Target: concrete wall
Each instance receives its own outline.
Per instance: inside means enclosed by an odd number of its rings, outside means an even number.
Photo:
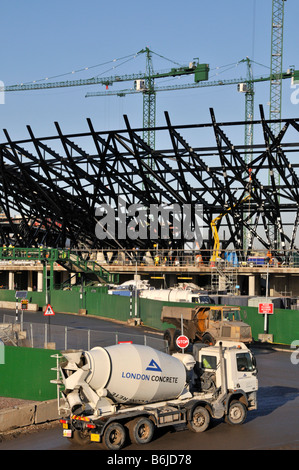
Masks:
[[[34,425],[56,420],[61,417],[58,413],[57,399],[49,400],[50,401],[39,402],[21,405],[11,409],[4,410],[0,410],[0,432],[4,432],[20,428],[27,426]]]

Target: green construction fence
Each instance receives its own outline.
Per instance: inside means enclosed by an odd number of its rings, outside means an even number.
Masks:
[[[40,401],[56,398],[57,388],[49,381],[56,378],[56,371],[50,370],[56,367],[56,361],[52,356],[60,351],[9,346],[5,346],[4,359],[0,365],[0,396]],[[51,304],[55,312],[78,313],[79,309],[83,308],[87,309],[87,315],[93,315],[125,321],[135,316],[135,303],[133,298],[111,295],[100,289],[87,289],[83,294],[78,290],[68,291],[54,291],[50,293]],[[275,309],[274,314],[268,316],[268,333],[273,334],[273,342],[289,345],[294,341],[298,339],[299,311],[293,310]],[[141,319],[144,325],[161,330],[165,329],[168,325],[162,324],[160,318],[163,305],[196,306],[192,304],[167,302],[145,299],[139,299],[136,313]],[[258,339],[258,335],[264,331],[264,316],[258,313],[257,307],[241,307],[241,318],[251,326],[254,339]],[[33,292],[27,294],[32,302],[39,303],[41,308],[45,305],[44,296],[37,292]],[[2,291],[0,293],[0,300],[11,301],[15,299],[15,291]],[[36,315],[43,315],[41,309]]]
[[[141,319],[144,325],[161,330],[165,329],[168,325],[162,323],[160,319],[163,305],[173,305],[185,307],[190,306],[196,306],[196,304],[167,302],[140,298],[137,302],[137,309],[135,312],[135,298],[124,296],[107,294],[107,287],[89,287],[82,289],[79,287],[73,287],[72,290],[53,290],[49,292],[49,300],[54,312],[77,313],[84,311],[89,315],[94,315],[116,320],[125,321],[132,317],[136,316]],[[268,315],[268,333],[273,335],[273,342],[290,345],[294,340],[298,340],[299,332],[299,311],[295,310],[279,309],[275,308],[274,315]],[[258,307],[247,307],[241,306],[241,316],[243,320],[251,326],[254,339],[258,340],[258,335],[264,333],[264,316],[258,313]],[[28,296],[29,302],[38,304],[41,310],[45,307],[45,294],[40,292],[28,292]],[[15,301],[15,291],[0,290],[0,300]]]
[[[60,352],[47,349],[38,349],[22,347],[8,346],[4,346],[4,361],[1,361],[0,368],[0,396],[5,397],[14,398],[37,401],[44,401],[57,398],[57,386],[49,381],[56,379],[56,371],[50,370],[56,367],[56,359],[50,356]]]

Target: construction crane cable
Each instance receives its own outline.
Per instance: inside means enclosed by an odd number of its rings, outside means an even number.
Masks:
[[[97,78],[105,74],[110,71],[122,66],[123,65],[128,62],[136,58],[136,55],[132,56],[134,57],[130,57],[120,64],[112,67],[93,77],[93,78]]]
[[[90,66],[85,67],[75,70],[52,76],[47,77],[45,78],[27,82],[23,82],[21,83],[27,85],[25,84],[37,83],[50,80],[55,79],[69,75],[81,72],[84,72],[88,70],[106,65],[115,62],[129,58],[135,58],[140,53],[135,53],[129,55],[103,62],[104,63],[97,64]]]
[[[163,59],[181,67],[182,66],[184,65],[182,64],[181,64],[177,62],[172,60],[173,59],[166,58],[166,57],[159,54],[153,51],[151,51],[151,53]]]

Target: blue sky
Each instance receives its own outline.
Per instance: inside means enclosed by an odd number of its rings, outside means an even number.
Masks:
[[[254,75],[268,74],[270,63],[271,20],[272,0],[188,0],[184,2],[175,0],[154,0],[150,2],[122,1],[107,2],[91,0],[53,0],[49,2],[16,0],[1,3],[1,67],[0,80],[9,85],[65,74],[61,79],[89,78],[95,75],[107,76],[145,71],[145,56],[140,56],[115,69],[110,68],[118,62],[72,74],[72,71],[92,66],[133,54],[147,46],[153,51],[179,64],[187,64],[198,56],[200,63],[208,63],[211,69],[210,79],[246,77],[246,65],[235,65],[246,56],[264,66],[254,65]],[[124,127],[123,114],[127,114],[133,128],[142,126],[142,95],[128,95],[123,98],[111,97],[84,98],[87,91],[104,91],[104,87],[97,86],[5,93],[5,104],[0,105],[0,127],[7,129],[12,139],[28,138],[26,124],[30,125],[37,137],[55,134],[54,121],[58,121],[63,132],[83,132],[87,130],[86,118],[91,118],[96,130],[118,129]],[[245,97],[237,91],[236,86],[227,86],[157,93],[157,125],[164,124],[164,111],[168,111],[173,124],[189,124],[210,122],[209,108],[213,107],[218,121],[244,120]],[[284,58],[283,65],[285,70],[292,64],[299,70],[298,46],[298,0],[287,0],[285,4]],[[292,91],[289,80],[284,80],[282,117],[298,117],[299,105],[292,104],[290,98]],[[263,103],[267,117],[270,85],[266,82],[255,86],[255,116],[259,118],[258,105]],[[156,70],[169,69],[174,64],[153,55],[153,65]],[[178,79],[166,82],[159,79],[157,86],[180,83]],[[132,88],[133,82],[122,83],[121,88]],[[5,140],[1,129],[1,141]],[[117,89],[116,83],[111,89]]]

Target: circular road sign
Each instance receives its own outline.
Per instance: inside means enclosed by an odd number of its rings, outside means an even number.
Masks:
[[[185,335],[181,335],[177,337],[176,342],[177,346],[182,349],[184,349],[188,347],[189,345],[189,339]]]

